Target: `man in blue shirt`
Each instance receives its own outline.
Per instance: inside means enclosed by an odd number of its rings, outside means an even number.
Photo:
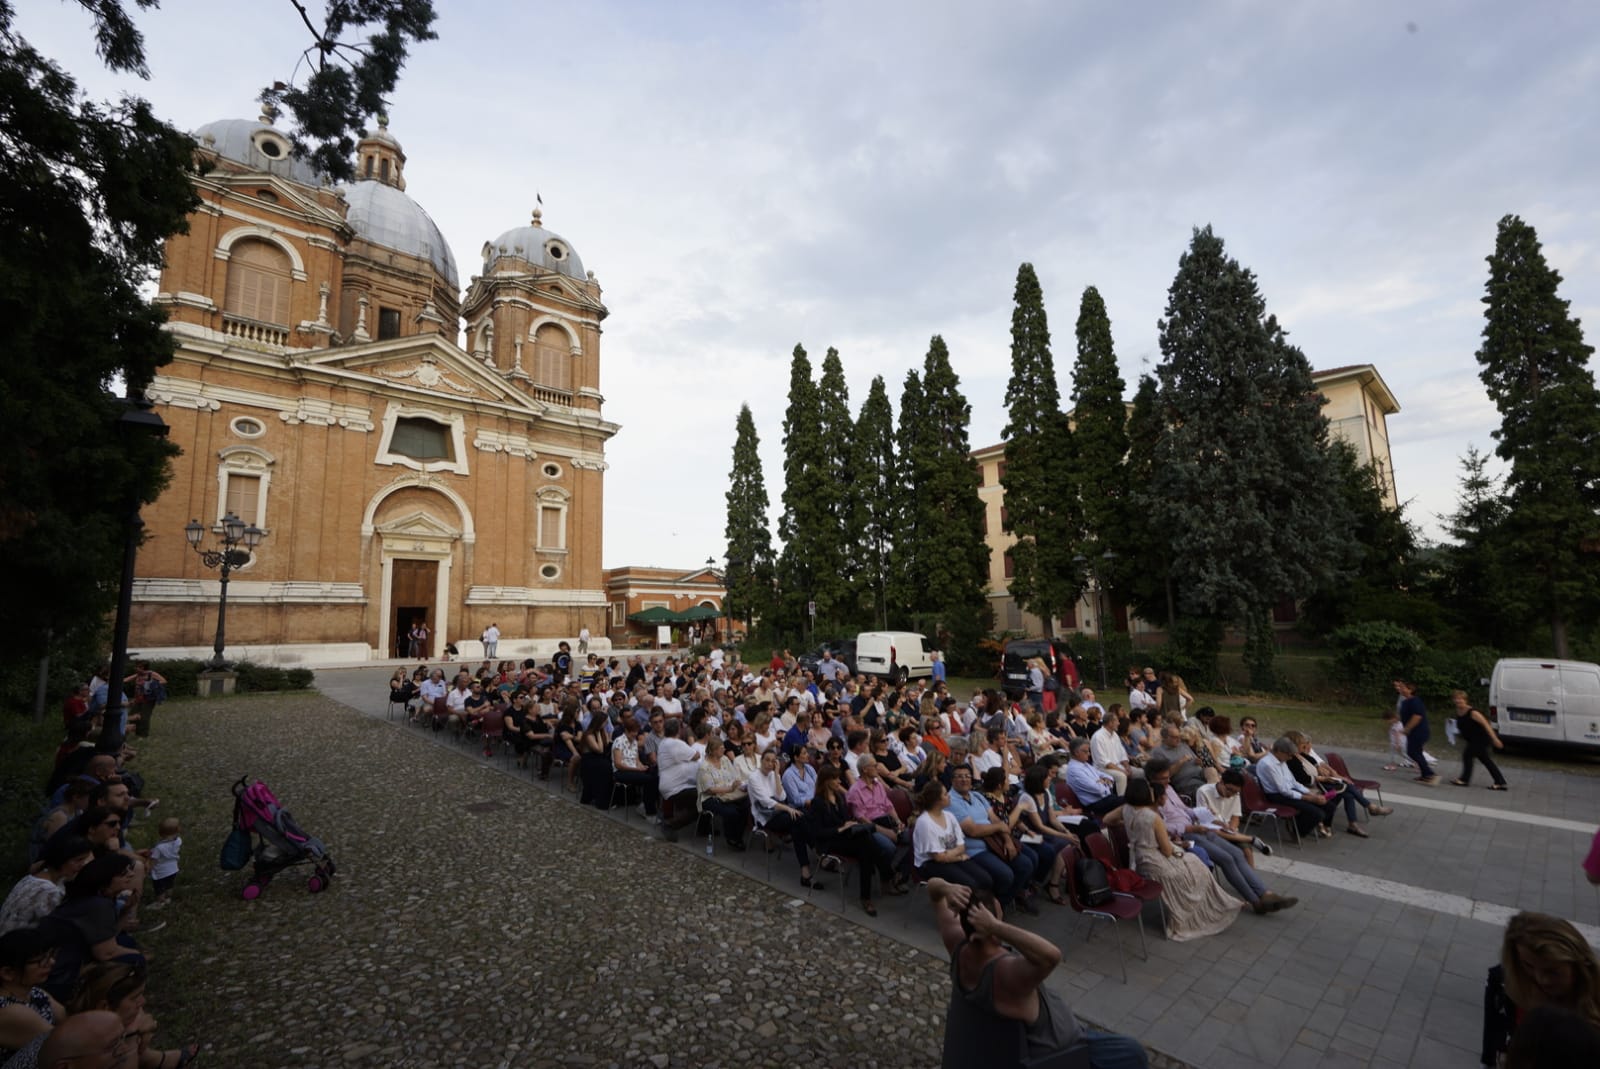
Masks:
[[[1111,777],[1095,767],[1092,762],[1090,739],[1080,737],[1074,739],[1071,745],[1071,758],[1066,767],[1066,777],[1068,785],[1076,796],[1085,813],[1098,817],[1103,817],[1122,806],[1124,801],[1122,796],[1113,793],[1114,782]]]
[[[963,765],[954,770],[948,810],[958,822],[965,837],[965,848],[970,860],[982,867],[992,878],[994,893],[1003,907],[1014,904],[1025,913],[1037,915],[1038,911],[1028,890],[1036,863],[1031,854],[1018,850],[1010,861],[1001,858],[988,848],[983,837],[998,834],[1010,835],[1008,825],[994,820],[988,801],[980,792],[973,791],[971,769]]]
[[[781,752],[784,757],[792,759],[797,751],[806,747],[811,723],[811,714],[806,711],[801,711],[796,716],[794,724],[783,736],[781,747]]]
[[[1272,802],[1296,809],[1296,825],[1301,837],[1314,833],[1319,837],[1331,837],[1331,822],[1339,804],[1338,797],[1329,798],[1326,794],[1306,788],[1295,779],[1285,762],[1298,760],[1298,749],[1288,737],[1281,737],[1273,743],[1272,750],[1257,763],[1255,772],[1266,798]]]

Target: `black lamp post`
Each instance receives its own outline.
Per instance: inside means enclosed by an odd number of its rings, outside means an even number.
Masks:
[[[1102,601],[1102,586],[1098,570],[1090,559],[1082,554],[1077,554],[1073,559],[1075,564],[1086,572],[1094,587],[1094,594],[1100,687],[1103,691],[1108,685],[1108,680],[1105,656],[1104,625]],[[1108,564],[1117,560],[1117,555],[1111,551],[1106,551],[1100,559]]]
[[[220,549],[202,548],[201,544],[206,528],[197,520],[193,520],[185,526],[185,536],[190,547],[196,551],[205,567],[220,570],[221,589],[217,624],[213,648],[214,656],[207,664],[208,670],[219,671],[228,667],[223,655],[225,643],[225,623],[228,585],[231,571],[249,561],[251,551],[259,545],[264,532],[253,524],[246,525],[244,521],[230,511],[225,516],[222,522],[222,541]]]
[[[131,601],[137,551],[143,531],[139,497],[136,492],[130,495],[124,533],[123,564],[114,626],[111,661],[107,676],[107,698],[102,720],[103,725],[97,748],[104,753],[118,753],[125,739],[121,727],[123,707],[126,701],[124,685],[131,620]],[[124,402],[125,408],[117,420],[116,429],[119,436],[145,435],[154,438],[165,437],[170,429],[145,399],[130,395]]]

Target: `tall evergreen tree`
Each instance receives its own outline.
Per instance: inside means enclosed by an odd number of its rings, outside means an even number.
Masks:
[[[1009,593],[1021,607],[1041,618],[1046,634],[1053,634],[1055,617],[1066,613],[1083,588],[1078,569],[1071,563],[1079,533],[1079,500],[1070,483],[1071,430],[1063,417],[1050,344],[1050,332],[1040,284],[1032,264],[1023,262],[1017,271],[1012,322],[1011,375],[1006,392],[1005,463],[1001,479],[1005,500],[1004,529],[1018,539],[1010,550],[1014,572],[1008,582]]]
[[[825,540],[819,547],[819,576],[817,587],[819,618],[834,626],[853,623],[855,607],[852,596],[859,564],[853,552],[853,522],[857,509],[855,501],[858,491],[852,475],[855,430],[851,415],[848,387],[838,351],[830,346],[821,364],[821,377],[818,385],[819,435],[822,446],[828,504],[828,527]]]
[[[1483,341],[1477,355],[1484,383],[1501,416],[1496,453],[1511,464],[1506,482],[1511,507],[1502,526],[1506,563],[1532,581],[1516,584],[1528,613],[1548,622],[1554,655],[1568,657],[1568,622],[1593,620],[1600,593],[1600,402],[1589,361],[1594,349],[1585,343],[1580,324],[1558,292],[1562,276],[1547,264],[1535,229],[1512,214],[1501,219],[1486,288]]]
[[[1461,461],[1461,482],[1455,510],[1444,519],[1445,530],[1452,541],[1442,548],[1442,598],[1456,625],[1458,645],[1484,644],[1501,649],[1514,649],[1519,642],[1525,621],[1506,611],[1518,598],[1502,555],[1502,528],[1509,510],[1499,481],[1487,471],[1488,456],[1471,446]]]
[[[980,664],[978,642],[990,629],[992,614],[987,597],[989,550],[983,535],[983,505],[979,495],[978,472],[970,457],[970,405],[961,392],[959,379],[952,367],[945,341],[936,334],[931,340],[922,375],[922,416],[924,428],[912,473],[917,493],[916,558],[924,584],[920,597],[925,612],[933,615],[955,671],[974,671]]]
[[[1306,596],[1337,578],[1339,548],[1348,535],[1349,521],[1338,495],[1326,421],[1307,360],[1267,311],[1252,273],[1226,254],[1222,240],[1207,227],[1197,230],[1180,263],[1159,328],[1163,362],[1157,370],[1167,429],[1158,441],[1153,481],[1154,521],[1168,533],[1183,612],[1220,622],[1243,621],[1247,637],[1246,655],[1256,687],[1271,685],[1272,633],[1270,610],[1280,598]]]
[[[801,634],[809,628],[808,603],[817,599],[817,586],[827,562],[827,548],[831,543],[831,501],[826,452],[821,439],[819,394],[804,347],[796,345],[792,358],[789,400],[784,420],[785,482],[782,498],[784,507],[778,529],[783,545],[778,564],[780,596],[779,628],[786,634]]]
[[[1083,292],[1076,328],[1077,353],[1073,371],[1073,412],[1074,482],[1084,518],[1084,537],[1077,552],[1093,560],[1112,600],[1122,596],[1117,583],[1121,573],[1117,565],[1127,551],[1121,542],[1131,521],[1127,514],[1128,411],[1124,399],[1125,383],[1118,368],[1106,306],[1096,287],[1090,286]],[[1110,562],[1104,558],[1107,551],[1116,555]]]
[[[1141,376],[1126,426],[1129,445],[1123,475],[1129,492],[1122,502],[1118,556],[1111,568],[1111,584],[1141,618],[1170,627],[1176,618],[1174,589],[1170,578],[1171,546],[1164,530],[1150,520],[1158,510],[1152,491],[1158,446],[1167,429],[1158,402],[1158,385],[1153,375]]]
[[[858,618],[874,627],[887,627],[888,613],[887,594],[892,546],[896,538],[898,476],[893,413],[882,376],[875,376],[855,424],[852,502],[856,511],[850,522],[859,567],[856,573],[856,600]]]
[[[742,621],[751,621],[769,611],[774,561],[768,515],[769,503],[759,451],[759,439],[749,404],[742,404],[736,423],[736,435],[726,500],[725,542],[729,568],[726,607],[729,616]]]
[[[911,626],[912,614],[920,611],[920,600],[926,584],[925,564],[920,555],[920,516],[917,474],[927,466],[925,444],[929,438],[924,417],[924,391],[918,370],[909,370],[903,384],[896,442],[899,464],[892,496],[895,532],[891,546],[887,596],[892,626]]]

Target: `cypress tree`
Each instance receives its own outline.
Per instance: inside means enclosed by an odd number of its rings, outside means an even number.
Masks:
[[[819,531],[818,566],[815,595],[818,605],[818,620],[837,626],[854,620],[854,609],[851,596],[859,566],[852,543],[857,489],[851,473],[854,459],[854,428],[849,405],[849,392],[838,350],[829,347],[822,362],[818,393],[819,416],[818,428],[823,454],[827,516],[827,527]]]
[[[1502,528],[1509,508],[1498,481],[1487,470],[1488,457],[1472,446],[1461,460],[1462,474],[1456,509],[1444,519],[1445,530],[1453,542],[1442,547],[1443,569],[1443,599],[1457,627],[1459,646],[1483,644],[1503,649],[1519,645],[1520,621],[1509,616],[1505,608],[1515,601],[1506,565],[1502,559]]]
[[[1064,613],[1076,599],[1082,584],[1072,560],[1079,531],[1079,500],[1071,485],[1071,431],[1063,417],[1050,344],[1050,332],[1040,284],[1032,264],[1023,262],[1017,272],[1012,323],[1011,374],[1006,393],[1009,419],[1004,430],[1005,464],[1001,478],[1005,502],[1004,529],[1018,539],[1010,550],[1014,571],[1008,582],[1009,593],[1023,609],[1041,618],[1046,636],[1054,633],[1054,618]]]
[[[1084,519],[1084,536],[1078,552],[1095,561],[1103,582],[1115,591],[1119,571],[1116,566],[1126,551],[1119,541],[1131,521],[1127,514],[1128,411],[1124,399],[1125,384],[1117,364],[1108,314],[1103,299],[1092,285],[1083,292],[1076,328],[1077,353],[1073,371],[1073,438],[1076,488]],[[1111,563],[1103,559],[1107,551],[1117,554]]]
[[[924,443],[928,437],[924,419],[924,394],[920,374],[915,369],[908,371],[903,385],[896,443],[899,463],[891,498],[895,531],[891,546],[887,596],[892,626],[911,626],[913,613],[921,611],[920,600],[926,581],[919,540],[918,473],[926,466]]]
[[[1349,521],[1337,492],[1327,426],[1307,361],[1266,309],[1252,273],[1226,254],[1222,240],[1207,227],[1196,231],[1170,288],[1165,316],[1159,325],[1163,363],[1157,368],[1166,427],[1158,442],[1152,484],[1155,508],[1152,520],[1166,531],[1183,613],[1218,623],[1244,622],[1247,657],[1255,687],[1271,686],[1272,606],[1283,597],[1303,597],[1338,578],[1339,548],[1347,536]]]
[[[883,377],[875,376],[855,424],[852,501],[855,511],[849,530],[854,534],[854,555],[859,564],[855,577],[855,599],[859,619],[873,627],[887,627],[887,586],[890,569],[891,548],[896,538],[898,475],[893,414]]]
[[[931,341],[922,376],[922,421],[924,429],[913,469],[917,492],[916,559],[922,580],[921,603],[936,620],[937,641],[945,646],[955,671],[973,671],[980,665],[978,642],[989,632],[992,614],[986,594],[989,550],[982,533],[983,507],[979,494],[978,472],[971,460],[969,438],[970,406],[962,393],[943,338],[935,334]]]
[[[805,634],[811,623],[807,613],[807,602],[815,599],[818,580],[824,563],[831,517],[826,454],[821,440],[819,394],[805,349],[798,344],[793,351],[788,405],[784,419],[785,483],[782,497],[784,508],[778,529],[783,546],[778,563],[780,598],[779,626],[783,635]]]
[[[1486,288],[1483,341],[1477,355],[1484,383],[1501,416],[1496,453],[1511,464],[1506,483],[1511,505],[1501,528],[1506,565],[1530,581],[1512,584],[1528,617],[1547,621],[1556,657],[1569,656],[1568,621],[1592,619],[1600,592],[1600,406],[1589,361],[1594,349],[1585,343],[1580,324],[1558,293],[1561,275],[1547,264],[1534,228],[1512,214],[1501,219]]]
[[[768,517],[769,502],[759,451],[759,439],[749,404],[742,404],[736,423],[736,437],[726,499],[725,543],[727,560],[740,564],[730,564],[726,610],[731,618],[748,621],[768,611],[773,571],[773,552]]]
[[[1152,487],[1154,479],[1156,450],[1166,428],[1158,404],[1158,387],[1154,376],[1144,374],[1140,380],[1127,423],[1128,448],[1123,475],[1129,494],[1123,501],[1123,512],[1119,525],[1118,558],[1113,569],[1113,585],[1139,617],[1170,627],[1176,616],[1174,609],[1175,597],[1169,575],[1171,549],[1165,531],[1149,519],[1157,511]]]

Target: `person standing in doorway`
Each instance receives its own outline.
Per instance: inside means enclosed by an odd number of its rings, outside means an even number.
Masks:
[[[413,622],[410,632],[409,657],[426,660],[428,655],[427,645],[429,636],[429,629],[423,619],[417,618]]]
[[[1466,692],[1456,689],[1451,695],[1456,711],[1455,720],[1459,735],[1466,743],[1462,772],[1459,778],[1452,781],[1455,786],[1469,787],[1474,760],[1480,761],[1492,777],[1491,790],[1503,791],[1508,789],[1507,782],[1490,755],[1490,748],[1503,749],[1503,743],[1492,725],[1481,712],[1470,706]]]
[[[1436,786],[1439,778],[1430,765],[1423,748],[1431,736],[1425,707],[1414,684],[1408,681],[1397,679],[1392,682],[1400,699],[1398,712],[1405,733],[1408,757],[1415,763],[1419,771],[1416,781],[1428,786]]]
[[[485,659],[492,660],[496,658],[500,633],[497,623],[492,622],[484,631],[482,637]]]

